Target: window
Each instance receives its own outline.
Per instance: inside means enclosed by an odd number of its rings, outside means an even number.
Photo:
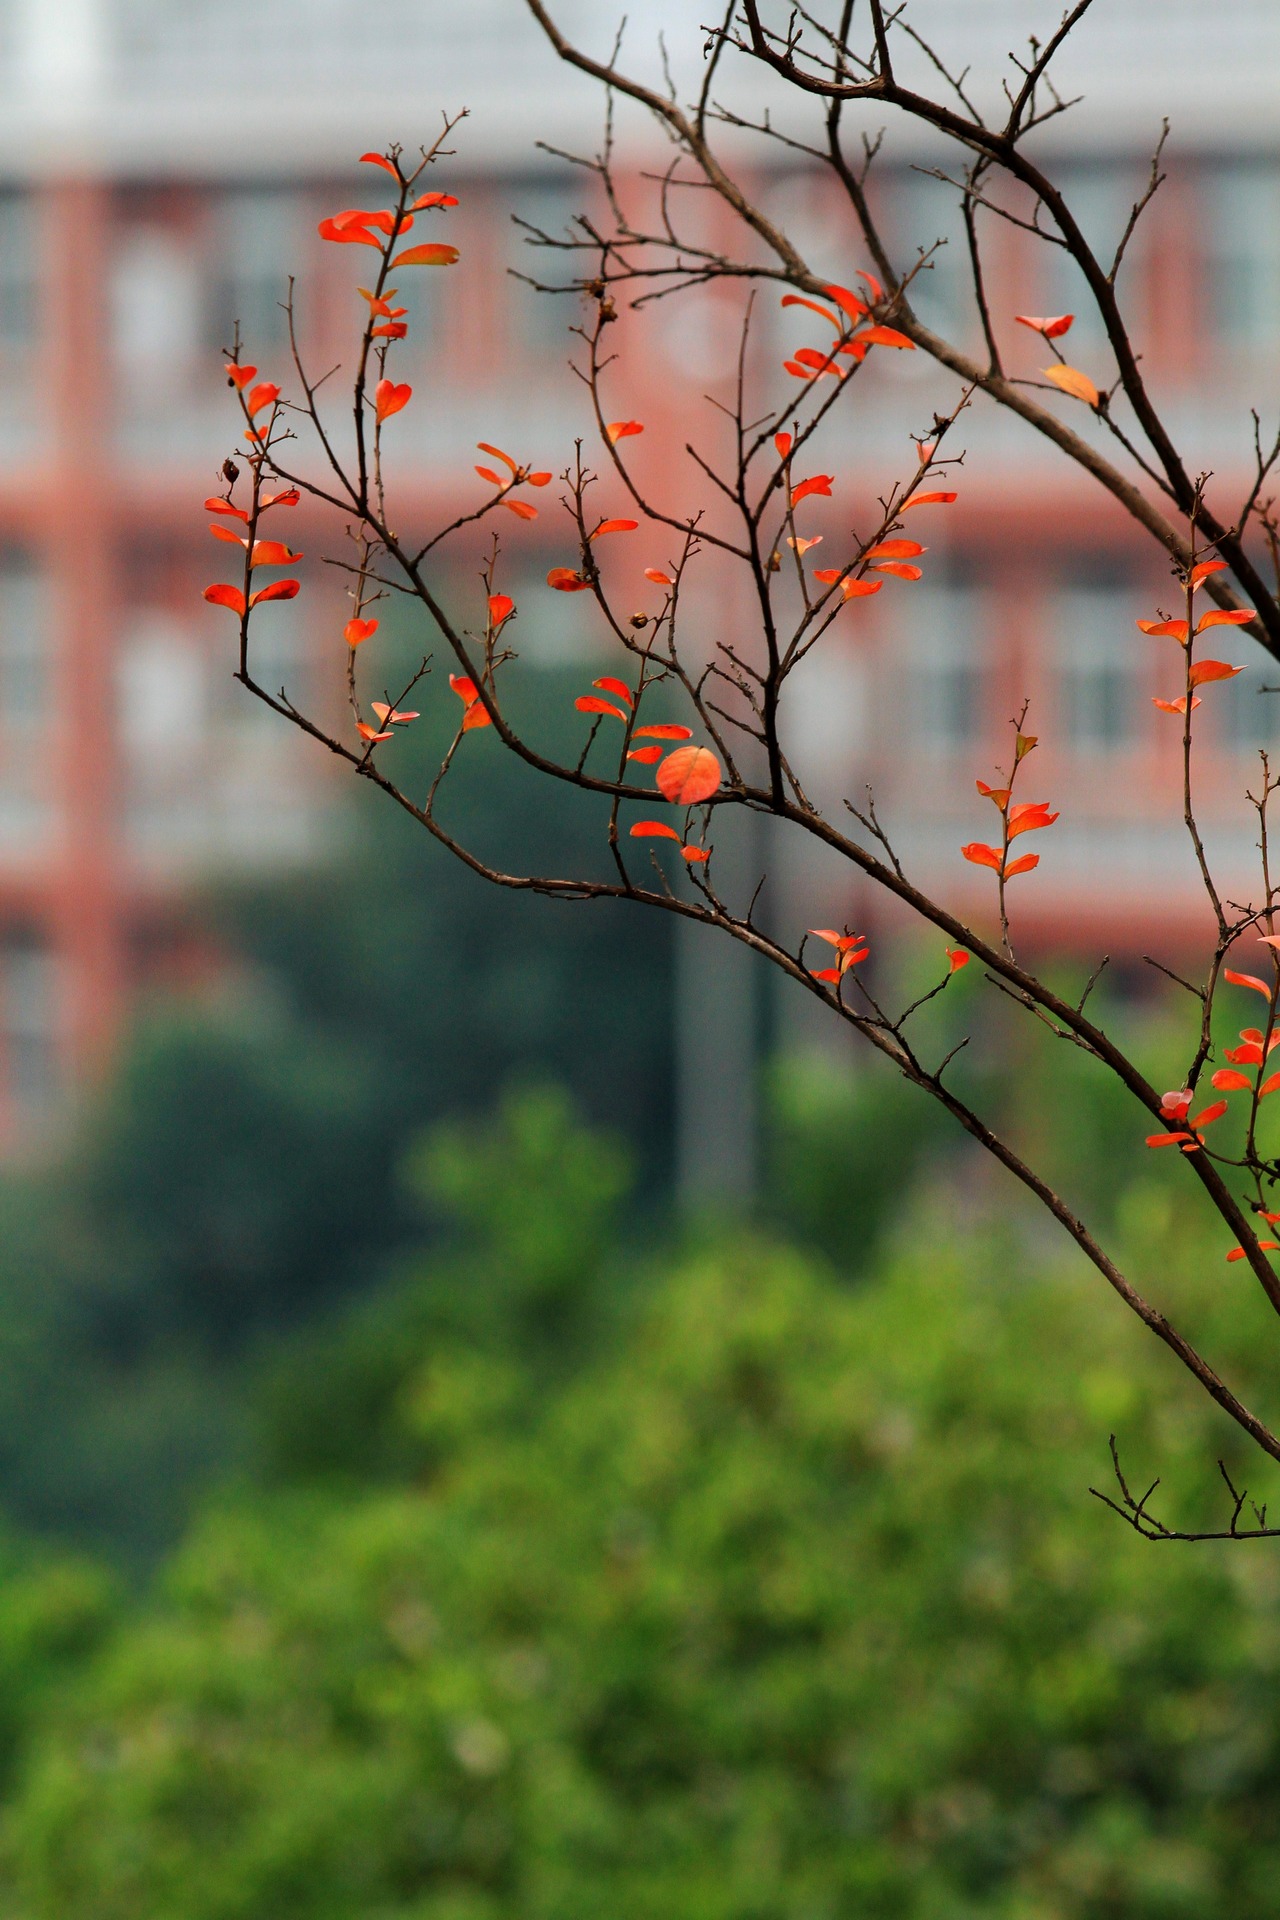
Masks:
[[[911,719],[921,746],[942,752],[959,752],[972,743],[981,733],[984,676],[981,595],[965,580],[916,585],[900,602],[900,615],[907,642],[908,670],[897,697],[909,703]]]
[[[1207,178],[1207,234],[1211,263],[1210,282],[1217,336],[1239,349],[1274,347],[1280,337],[1280,170],[1273,164],[1255,162],[1215,168]]]
[[[1104,270],[1108,272],[1136,200],[1145,184],[1130,166],[1100,165],[1052,170],[1052,175],[1085,238]],[[1049,314],[1072,311],[1077,317],[1072,341],[1099,348],[1106,342],[1104,330],[1081,270],[1061,246],[1033,243],[1039,273],[1048,273],[1042,304],[1032,310]],[[1118,285],[1130,323],[1140,333],[1142,325],[1141,284],[1137,270],[1146,244],[1144,226],[1150,215],[1149,210],[1127,246]],[[1058,229],[1051,215],[1042,208],[1039,220],[1045,232],[1056,236]]]
[[[118,671],[121,741],[130,760],[144,765],[169,764],[198,745],[203,735],[205,718],[205,675],[202,654],[184,626],[162,613],[139,615],[120,652]]]
[[[17,933],[8,935],[0,947],[0,1007],[8,1098],[18,1117],[43,1117],[56,1105],[63,1088],[63,1077],[59,1043],[63,996],[59,959],[33,934]]]
[[[114,252],[111,289],[112,335],[116,363],[129,386],[155,399],[168,398],[184,381],[200,346],[200,294],[196,264],[189,247],[177,236],[159,227],[138,227],[121,238]]]
[[[39,727],[46,714],[50,695],[49,672],[50,635],[47,584],[28,557],[11,550],[0,552],[0,721],[7,729],[28,732]]]
[[[1262,667],[1250,661],[1243,672],[1213,690],[1218,697],[1214,705],[1223,743],[1230,751],[1253,754],[1262,748],[1274,753],[1280,734],[1280,693],[1274,690],[1280,675],[1272,662]],[[1225,656],[1234,663],[1240,660],[1240,647]],[[1257,650],[1246,643],[1242,644],[1246,654]]]
[[[918,266],[907,296],[924,324],[954,342],[966,338],[975,316],[968,244],[958,191],[915,171],[904,172],[894,192],[893,224],[896,246],[895,267],[905,276]],[[995,217],[979,212],[980,240],[991,230]]]
[[[254,358],[288,347],[288,322],[283,306],[288,294],[288,264],[297,259],[299,234],[304,230],[297,196],[282,191],[248,190],[227,195],[222,203],[218,283],[210,319],[217,337],[209,343],[217,353],[231,346],[235,324],[239,322],[245,357]]]
[[[1131,743],[1137,729],[1145,683],[1155,662],[1141,653],[1133,618],[1134,593],[1121,580],[1102,582],[1064,589],[1058,595],[1055,628],[1058,685],[1061,699],[1061,734],[1078,752],[1103,754]]]
[[[13,193],[0,194],[0,351],[16,352],[29,345],[33,337],[36,302],[36,280],[31,211],[28,199]]]

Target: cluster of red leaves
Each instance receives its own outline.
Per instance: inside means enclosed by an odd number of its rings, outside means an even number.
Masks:
[[[574,569],[563,566],[552,568],[547,575],[547,584],[558,591],[573,592],[586,590],[592,582]],[[590,542],[611,534],[635,531],[639,522],[628,518],[611,518],[602,520],[587,537]],[[649,572],[647,577],[656,578],[655,573]],[[665,575],[660,577],[668,584]]]
[[[490,443],[477,443],[478,450],[501,463],[508,470],[504,476],[490,467],[477,464],[474,470],[483,479],[499,489],[499,496],[495,504],[501,505],[522,520],[531,521],[537,517],[538,511],[530,502],[508,497],[513,488],[525,484],[540,488],[545,487],[552,479],[551,471],[535,471],[518,463],[505,451]]]
[[[1136,622],[1138,629],[1148,636],[1173,638],[1183,649],[1188,649],[1190,640],[1215,627],[1247,625],[1256,617],[1252,609],[1215,609],[1203,613],[1192,632],[1186,619],[1166,619]],[[1202,703],[1199,696],[1192,690],[1204,684],[1233,678],[1244,669],[1219,660],[1204,659],[1190,662],[1186,672],[1187,691],[1175,699],[1153,698],[1153,704],[1163,712],[1186,715],[1189,697],[1192,712]],[[1226,563],[1218,560],[1200,562],[1192,568],[1187,580],[1188,590],[1192,595],[1209,576],[1224,569]]]
[[[1009,850],[1012,840],[1028,832],[1050,827],[1059,817],[1059,813],[1050,811],[1050,802],[1032,802],[1012,804],[1012,784],[995,789],[979,778],[975,783],[978,792],[992,801],[1002,818],[1002,846],[998,848],[982,843],[968,843],[961,848],[962,856],[971,863],[992,869],[1005,881],[1036,868],[1039,862],[1039,854],[1029,852],[1010,861]],[[1015,749],[1015,769],[1038,742],[1036,737],[1017,733]]]
[[[870,951],[866,935],[818,928],[808,930],[810,936],[822,940],[834,948],[836,959],[834,965],[818,969],[810,969],[811,977],[826,984],[838,986],[846,973],[866,959]]]
[[[1042,369],[1042,375],[1061,391],[1081,401],[1095,411],[1101,409],[1102,397],[1096,385],[1089,376],[1059,358],[1051,368]],[[1016,322],[1034,331],[1047,341],[1052,341],[1068,332],[1073,323],[1074,314],[1049,317],[1014,315]]]
[[[871,347],[877,345],[914,351],[914,343],[899,330],[876,322],[861,326],[860,322],[871,319],[869,303],[847,288],[832,284],[824,288],[836,311],[815,300],[796,294],[786,294],[781,301],[782,307],[801,306],[817,314],[833,327],[837,340],[826,352],[801,346],[783,363],[785,371],[797,379],[814,380],[828,374],[842,380],[851,369],[839,363],[843,357],[860,364]],[[859,268],[857,276],[864,280],[872,302],[879,305],[884,299],[883,287],[873,275]]]
[[[221,542],[239,547],[245,557],[247,577],[259,567],[291,566],[303,558],[303,553],[292,551],[287,542],[254,538],[251,545],[249,535],[215,521],[209,524],[210,534]],[[301,589],[299,580],[282,578],[247,594],[244,587],[228,583],[216,583],[204,588],[203,597],[208,603],[224,606],[242,620],[249,609],[265,601],[293,599]],[[204,501],[206,511],[248,527],[251,514],[227,497],[213,496]],[[267,405],[274,413],[280,389],[266,384],[253,388],[245,400],[251,417]],[[263,495],[258,502],[259,515],[273,508],[299,504],[299,490],[291,488],[274,495]],[[227,369],[231,382],[243,391],[258,370],[229,363]]]

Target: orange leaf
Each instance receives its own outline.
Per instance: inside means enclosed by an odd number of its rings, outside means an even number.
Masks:
[[[250,416],[254,415],[266,405],[274,403],[279,398],[280,388],[275,383],[263,382],[254,387],[249,393],[246,404]]]
[[[665,798],[674,804],[688,806],[696,805],[712,796],[719,788],[722,776],[721,766],[715,754],[706,748],[687,746],[678,748],[666,757],[657,770],[656,783]]]
[[[391,739],[394,735],[389,731],[378,731],[363,721],[357,723],[357,733],[368,742],[375,743]]]
[[[1196,626],[1196,634],[1217,626],[1244,626],[1256,619],[1256,612],[1251,609],[1211,609],[1202,615]]]
[[[662,746],[656,744],[629,751],[625,757],[629,760],[634,760],[644,764],[653,764],[661,758],[664,750]]]
[[[204,505],[206,510],[215,513],[232,516],[247,524],[249,517],[248,512],[230,502],[217,497],[213,497],[205,500]]]
[[[812,978],[827,983],[838,984],[843,977],[840,968],[825,968],[824,969],[810,970]]]
[[[1159,709],[1166,712],[1176,714],[1184,714],[1186,710],[1186,695],[1173,701],[1169,701],[1153,696],[1153,703]],[[1191,705],[1193,712],[1202,702],[1199,696],[1193,696]]]
[[[255,376],[258,370],[255,366],[241,365],[234,363],[225,363],[225,367],[230,383],[242,390]]]
[[[262,540],[254,543],[250,559],[251,568],[263,565],[269,566],[293,564],[305,556],[301,553],[292,552],[286,543],[272,540]]]
[[[547,576],[547,584],[557,590],[565,592],[574,592],[587,589],[590,584],[575,571],[564,567],[551,569]]]
[[[208,529],[212,536],[226,543],[235,544],[244,550],[248,544],[247,537],[239,535],[230,529],[212,523]]]
[[[692,738],[692,732],[688,727],[673,723],[662,723],[635,728],[633,737],[663,740],[688,740]]]
[[[491,468],[476,464],[474,470],[480,477],[493,484],[500,487],[508,484]]]
[[[970,963],[971,956],[967,951],[946,949],[946,956],[949,962],[949,973],[953,973]]]
[[[437,208],[449,208],[459,205],[458,197],[442,192],[435,191],[422,194],[411,204],[414,211]]]
[[[1263,1098],[1280,1088],[1280,1072],[1269,1076],[1261,1085],[1259,1089],[1259,1099]]]
[[[1039,863],[1040,856],[1036,853],[1027,853],[1007,865],[1004,870],[1004,879],[1008,879],[1031,870]]]
[[[361,226],[340,225],[337,219],[330,218],[321,221],[317,229],[319,236],[324,239],[336,243],[357,243],[366,244],[381,252],[381,243]]]
[[[373,164],[382,168],[399,181],[400,177],[396,168],[390,160],[382,155],[374,152],[366,152],[360,156],[360,162]]]
[[[619,439],[639,434],[644,431],[643,423],[635,420],[611,422],[605,429],[610,442],[615,444]]]
[[[774,439],[775,448],[780,458],[784,460],[789,456],[793,442],[792,435],[788,432],[783,431],[775,434]]]
[[[962,856],[968,861],[999,871],[1001,864],[1001,854],[999,850],[983,843],[970,843],[961,847]]]
[[[507,453],[496,446],[489,443],[477,443],[478,450],[484,452],[497,459],[508,467],[513,476],[519,471],[517,462]]]
[[[681,837],[673,828],[662,822],[644,820],[633,823],[629,831],[630,837],[637,838],[655,837],[666,838],[679,842]]]
[[[1199,1114],[1191,1117],[1187,1124],[1193,1129],[1199,1129],[1215,1122],[1228,1112],[1228,1101],[1220,1100],[1201,1110]]]
[[[525,521],[531,521],[538,517],[538,509],[531,504],[521,500],[506,498],[497,503]]]
[[[375,408],[376,418],[380,422],[400,411],[407,405],[412,396],[413,388],[407,384],[397,384],[388,379],[381,379],[375,388]]]
[[[939,491],[914,495],[903,503],[897,510],[901,513],[924,504],[947,504],[954,503],[958,496],[955,492]]]
[[[889,539],[868,550],[864,557],[868,560],[893,559],[910,559],[922,555],[927,549],[919,543],[908,539]]]
[[[702,849],[686,843],[681,849],[682,855],[686,862],[691,864],[707,862],[711,856],[709,850]]]
[[[1010,788],[995,789],[980,779],[976,779],[975,784],[978,793],[991,799],[1001,811],[1007,805],[1010,795]]]
[[[493,594],[488,599],[488,613],[491,627],[495,632],[511,615],[515,609],[515,602],[506,594]]]
[[[600,523],[589,537],[592,540],[611,533],[636,530],[639,522],[629,519],[621,518],[606,520]]]
[[[426,243],[414,246],[398,254],[391,263],[392,268],[415,265],[430,266],[445,266],[454,264],[460,256],[458,247],[443,243]]]
[[[1193,592],[1206,577],[1218,571],[1225,570],[1227,563],[1219,559],[1198,562],[1192,569],[1188,577],[1188,582]]]
[[[1155,1148],[1180,1142],[1188,1142],[1192,1140],[1192,1136],[1184,1131],[1177,1131],[1150,1135],[1146,1137],[1146,1145]]]
[[[878,344],[901,349],[915,349],[915,343],[907,336],[896,329],[878,324],[863,331],[859,337],[868,344]]]
[[[274,582],[254,593],[248,602],[251,608],[261,602],[293,599],[300,591],[300,581],[288,579]]]
[[[1060,815],[1050,811],[1047,803],[1026,803],[1013,807],[1009,812],[1008,838],[1012,839],[1021,833],[1051,826]]]
[[[880,591],[884,583],[880,580],[873,581],[848,577],[842,583],[841,588],[842,596],[846,601],[855,597],[866,597]]]
[[[884,290],[878,279],[867,270],[857,269],[855,274],[864,280],[873,302],[879,304],[884,300]],[[835,298],[835,289],[827,288],[831,292]]]
[[[1097,388],[1087,375],[1075,368],[1062,364],[1056,364],[1051,368],[1042,370],[1045,378],[1065,393],[1082,401],[1097,410],[1101,397]]]
[[[1067,314],[1053,317],[1041,317],[1018,315],[1013,316],[1017,322],[1039,333],[1046,338],[1059,338],[1068,331],[1073,323],[1074,315]]]
[[[370,706],[383,724],[395,725],[409,723],[420,717],[417,711],[397,711],[383,702],[373,701]]]
[[[1280,1243],[1272,1240],[1261,1240],[1257,1243],[1260,1250],[1280,1250]],[[1243,1259],[1245,1255],[1243,1248],[1237,1247],[1227,1254],[1226,1259],[1229,1263]]]
[[[871,563],[872,570],[909,580],[919,580],[922,576],[922,569],[907,562],[888,560]]]
[[[491,717],[482,704],[477,700],[466,708],[462,724],[462,731],[469,731],[491,725]]]
[[[577,710],[584,713],[599,715],[612,715],[625,722],[627,716],[623,710],[596,695],[584,695],[577,698],[574,703]]]
[[[349,621],[344,628],[344,637],[350,647],[354,648],[360,645],[377,631],[379,626],[378,620],[357,618]]]
[[[1189,675],[1192,686],[1197,686],[1204,683],[1228,679],[1242,672],[1243,668],[1219,661],[1205,659],[1193,664]]]
[[[790,490],[790,503],[793,508],[801,499],[814,495],[830,496],[834,475],[815,475],[798,483]]]
[[[527,484],[539,488],[548,485],[553,477],[551,471],[542,471],[538,472],[531,472],[526,475]]]
[[[673,586],[675,582],[665,573],[655,568],[646,568],[643,575],[653,583],[668,587]]]
[[[1246,1075],[1232,1068],[1225,1068],[1215,1071],[1211,1078],[1211,1085],[1223,1092],[1235,1090],[1252,1091],[1253,1083]]]
[[[452,690],[463,700],[465,705],[470,705],[478,699],[478,692],[472,679],[468,676],[451,674],[449,678],[449,684]]]
[[[1246,986],[1258,992],[1270,1002],[1271,996],[1271,989],[1269,985],[1256,976],[1235,971],[1228,969],[1224,969],[1224,977],[1229,983]]]
[[[1179,641],[1182,646],[1186,644],[1188,629],[1186,620],[1173,620],[1153,622],[1139,620],[1135,624],[1140,631],[1152,637],[1171,637]]]
[[[786,544],[794,550],[798,557],[802,557],[808,551],[817,545],[822,543],[823,536],[816,536],[809,538],[794,538],[788,535]]]
[[[606,692],[610,692],[621,698],[630,706],[634,704],[632,693],[626,684],[616,678],[605,676],[592,681],[593,686]]]
[[[278,494],[268,495],[263,495],[259,503],[261,512],[276,505],[291,506],[298,505],[300,498],[300,491],[296,488],[290,488]]]
[[[218,583],[203,590],[203,598],[212,604],[224,606],[238,615],[243,615],[246,609],[244,595],[240,588],[225,583]]]

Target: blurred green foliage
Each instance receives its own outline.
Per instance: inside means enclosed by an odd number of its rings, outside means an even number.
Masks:
[[[1280,1562],[1272,1546],[1146,1546],[1090,1498],[1113,1429],[1136,1476],[1165,1473],[1179,1517],[1215,1514],[1214,1455],[1232,1440],[1165,1353],[1077,1263],[1039,1249],[1016,1207],[995,1224],[964,1212],[972,1168],[938,1169],[856,1288],[815,1255],[750,1230],[687,1251],[619,1250],[610,1228],[624,1185],[618,1146],[581,1128],[561,1099],[526,1094],[485,1126],[455,1127],[415,1155],[412,1174],[455,1219],[455,1239],[405,1263],[395,1287],[304,1348],[264,1394],[255,1475],[214,1502],[163,1578],[69,1688],[48,1694],[3,1825],[3,1911],[22,1920],[418,1920],[930,1920],[970,1915],[1012,1920],[1260,1920],[1280,1910]],[[1255,1323],[1218,1249],[1155,1181],[1130,1190],[1117,1212],[1140,1266],[1261,1396]]]

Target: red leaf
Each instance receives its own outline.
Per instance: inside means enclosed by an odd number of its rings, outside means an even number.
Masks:
[[[716,755],[706,748],[685,746],[670,753],[657,769],[656,783],[665,798],[674,805],[693,806],[707,799],[718,790],[723,774]]]
[[[1138,620],[1135,624],[1141,632],[1153,637],[1173,637],[1181,644],[1186,645],[1188,629],[1187,622],[1175,620],[1152,622]]]
[[[357,733],[369,743],[375,743],[391,739],[394,735],[389,731],[378,731],[368,724],[362,721],[357,723]]]
[[[291,551],[286,543],[272,540],[255,541],[250,558],[251,567],[263,566],[288,565],[301,560],[305,555]]]
[[[1029,853],[1020,857],[1009,864],[1004,868],[1004,878],[1007,880],[1019,874],[1030,871],[1039,864],[1040,855],[1034,853]]]
[[[775,434],[774,439],[775,450],[783,461],[789,456],[793,443],[792,435],[788,432],[783,431]]]
[[[1184,1131],[1154,1134],[1146,1137],[1146,1145],[1155,1148],[1181,1142],[1188,1142],[1192,1140],[1192,1136]]]
[[[795,362],[808,369],[815,375],[831,373],[839,377],[844,377],[831,354],[824,354],[813,348],[803,347],[795,350],[794,357]]]
[[[879,304],[884,300],[884,291],[878,279],[872,274],[866,270],[856,269],[857,276],[863,279],[874,303]],[[828,291],[835,295],[835,290],[829,287]]]
[[[794,377],[810,380],[817,377],[812,371],[793,360],[784,360],[783,365],[785,370]]]
[[[445,243],[425,243],[410,248],[398,254],[391,262],[391,268],[414,265],[431,266],[445,266],[455,264],[459,257],[459,248]]]
[[[1027,803],[1013,807],[1009,813],[1008,839],[1023,833],[1051,826],[1059,817],[1058,812],[1049,812],[1048,803]]]
[[[783,296],[780,303],[781,307],[800,306],[817,313],[839,332],[843,331],[842,323],[830,309],[811,299],[795,294],[788,294]]]
[[[232,516],[247,524],[249,517],[248,512],[230,502],[217,497],[205,499],[204,505],[206,510],[215,513]]]
[[[491,725],[490,716],[479,699],[474,683],[468,676],[450,675],[449,682],[452,689],[464,702],[465,710],[462,725],[463,732]]]
[[[645,738],[663,740],[688,740],[692,738],[692,732],[688,727],[673,723],[662,723],[635,728],[633,737],[641,739]]]
[[[667,574],[657,569],[646,568],[643,575],[652,582],[667,587],[674,586],[674,581]]]
[[[1261,1085],[1259,1089],[1259,1099],[1263,1098],[1280,1088],[1280,1072],[1269,1076]]]
[[[953,504],[957,498],[956,492],[938,491],[917,494],[906,500],[898,510],[900,513],[925,504]]]
[[[319,236],[323,239],[336,243],[358,243],[368,245],[381,252],[381,243],[361,226],[342,226],[333,218],[321,220],[317,229]]]
[[[1197,624],[1196,634],[1217,626],[1244,626],[1256,619],[1256,611],[1249,609],[1211,609],[1202,615]]]
[[[458,197],[442,192],[428,192],[418,197],[412,204],[414,211],[436,208],[449,208],[459,205]]]
[[[246,609],[244,595],[240,588],[225,583],[218,583],[203,590],[203,598],[212,604],[224,606],[238,615],[243,615]]]
[[[605,429],[610,442],[615,444],[622,438],[637,435],[644,431],[643,423],[635,420],[611,422]]]
[[[1001,864],[1001,854],[999,850],[983,843],[970,843],[961,847],[962,855],[967,861],[999,871]]]
[[[538,517],[538,509],[529,503],[518,499],[506,498],[496,503],[523,520],[532,521]]]
[[[661,758],[664,750],[662,746],[656,744],[651,746],[647,746],[629,751],[625,757],[629,760],[634,760],[644,764],[653,764]]]
[[[946,953],[949,963],[949,973],[953,973],[970,963],[971,956],[967,951],[946,949]]]
[[[1230,969],[1224,969],[1224,977],[1229,983],[1246,986],[1260,993],[1269,1001],[1271,997],[1271,988],[1262,980],[1256,976],[1234,971]]]
[[[872,581],[847,577],[841,584],[842,597],[846,600],[856,597],[865,597],[879,592],[885,583],[881,580]]]
[[[625,722],[627,716],[623,710],[596,695],[584,695],[577,698],[574,703],[577,710],[584,713],[599,715],[612,715]]]
[[[262,496],[259,503],[261,512],[276,505],[289,506],[298,505],[300,498],[300,491],[296,488],[290,488],[278,494]]]
[[[472,679],[468,676],[451,674],[449,678],[449,684],[452,690],[463,700],[465,704],[470,705],[478,699],[478,692]]]
[[[230,383],[242,390],[255,376],[258,370],[255,366],[245,366],[227,362],[225,367]]]
[[[493,594],[488,599],[488,613],[490,625],[495,632],[511,615],[515,609],[515,602],[506,594]]]
[[[629,831],[630,837],[637,838],[655,837],[666,838],[679,842],[681,837],[673,828],[662,822],[645,820],[634,822]]]
[[[212,523],[208,529],[212,536],[224,542],[237,545],[243,549],[247,547],[247,537],[238,535],[230,529]]]
[[[798,483],[790,490],[790,503],[793,508],[801,499],[814,495],[830,496],[834,475],[815,475]]]
[[[1197,662],[1192,665],[1189,677],[1193,686],[1231,678],[1243,671],[1242,667],[1233,666],[1224,662],[1206,659]]]
[[[830,284],[824,289],[829,296],[849,318],[855,321],[864,316],[868,310],[865,302],[849,289],[835,284]],[[873,282],[874,292],[873,297],[878,300],[883,297],[877,282]]]
[[[891,559],[910,559],[922,555],[927,549],[920,543],[906,539],[889,539],[868,550],[864,557],[868,560]]]
[[[636,530],[639,522],[629,519],[621,518],[606,520],[599,524],[588,538],[592,540],[611,533]]]
[[[372,709],[384,725],[406,724],[419,718],[420,714],[415,711],[397,711],[384,703],[375,701],[371,703]]]
[[[407,325],[401,322],[388,322],[371,328],[370,338],[383,337],[394,339],[404,339],[407,335]]]
[[[296,597],[300,590],[300,581],[287,579],[274,582],[254,593],[248,602],[251,608],[262,602],[276,600],[287,600]]]
[[[630,706],[634,704],[632,693],[626,684],[619,679],[606,676],[597,679],[592,682],[593,686],[606,692],[610,692],[622,699]]]
[[[400,177],[395,166],[389,159],[375,152],[368,152],[360,156],[360,162],[373,164],[382,168],[399,181]]]
[[[1037,332],[1046,338],[1059,338],[1068,331],[1073,323],[1074,315],[1067,314],[1053,317],[1039,317],[1019,315],[1013,316],[1017,322]]]
[[[699,848],[690,844],[685,844],[681,849],[682,855],[686,862],[690,864],[702,863],[708,861],[710,857],[709,850]]]
[[[539,488],[548,485],[553,476],[549,470],[539,472],[531,472],[526,475],[527,484]]]
[[[407,384],[398,385],[390,380],[384,378],[378,382],[375,391],[375,408],[376,418],[380,422],[400,411],[407,405],[412,396],[413,388]]]
[[[1211,1078],[1211,1085],[1223,1092],[1235,1090],[1252,1091],[1253,1083],[1248,1076],[1232,1068],[1225,1068],[1215,1071]],[[1280,1076],[1276,1077],[1280,1082]]]
[[[1188,1124],[1193,1130],[1197,1130],[1215,1122],[1228,1112],[1228,1101],[1220,1100],[1201,1110],[1199,1114],[1191,1117]]]
[[[1153,696],[1153,703],[1159,709],[1169,713],[1184,714],[1186,710],[1186,697],[1183,696],[1173,701],[1169,701]],[[1192,711],[1203,703],[1199,696],[1192,696]]]
[[[838,984],[842,978],[842,972],[836,968],[826,968],[817,970],[811,970],[811,977],[826,983]]]
[[[1261,1240],[1257,1243],[1260,1250],[1280,1250],[1280,1243],[1272,1240]],[[1237,1247],[1227,1254],[1226,1259],[1229,1263],[1243,1259],[1245,1255],[1243,1248]]]
[[[909,563],[889,560],[871,563],[872,570],[909,580],[919,580],[922,576],[922,569]]]
[[[1218,571],[1225,570],[1227,563],[1219,559],[1198,562],[1192,569],[1188,577],[1188,583],[1193,592],[1206,577]]]
[[[350,647],[354,648],[360,645],[378,630],[379,622],[375,619],[368,620],[358,618],[348,621],[344,628],[344,637]]]
[[[547,576],[547,584],[557,590],[565,592],[573,592],[585,590],[590,584],[575,571],[564,567],[551,569]]]
[[[901,349],[915,349],[915,343],[907,336],[896,329],[883,325],[875,325],[861,332],[859,337],[868,344],[878,344]]]

